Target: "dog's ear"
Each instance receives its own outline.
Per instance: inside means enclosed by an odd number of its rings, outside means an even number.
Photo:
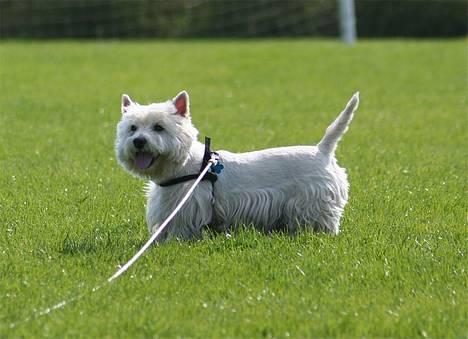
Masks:
[[[122,97],[121,106],[121,110],[122,114],[123,114],[127,112],[129,106],[133,105],[134,103],[131,99],[127,94],[123,94]]]
[[[172,101],[176,109],[176,114],[180,115],[184,117],[188,116],[190,113],[190,106],[189,97],[188,93],[184,90],[183,90],[174,97]]]

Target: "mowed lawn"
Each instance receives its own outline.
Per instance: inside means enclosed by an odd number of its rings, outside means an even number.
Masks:
[[[0,47],[0,337],[270,337],[465,337],[467,333],[466,214],[467,113],[466,108],[466,39],[449,41],[363,41],[351,48],[336,41],[300,40],[89,42],[1,42]],[[361,105],[337,152],[339,163],[348,169],[351,190],[339,237],[307,232],[291,237],[282,234],[266,235],[248,230],[229,235],[209,235],[202,241],[153,246],[123,277],[93,293],[89,292],[123,265],[149,237],[145,222],[144,182],[128,175],[117,165],[114,154],[115,126],[120,117],[120,95],[125,92],[141,103],[166,100],[183,88],[190,92],[193,120],[202,136],[211,135],[213,148],[245,151],[285,145],[315,144],[355,91],[361,91]],[[82,293],[86,296],[48,315],[37,317],[41,310]]]

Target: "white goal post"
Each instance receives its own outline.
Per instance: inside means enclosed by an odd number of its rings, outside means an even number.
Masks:
[[[339,0],[339,17],[340,21],[341,37],[344,42],[351,45],[355,43],[356,39],[356,28],[355,9],[354,0]]]

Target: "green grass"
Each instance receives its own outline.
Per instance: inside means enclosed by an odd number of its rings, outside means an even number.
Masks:
[[[0,50],[0,337],[289,337],[463,337],[467,336],[466,213],[466,40],[444,41],[364,41],[351,48],[334,41],[294,40],[239,41],[131,42],[2,42]],[[355,90],[361,90],[361,105],[337,152],[340,164],[348,169],[351,189],[339,237],[304,233],[292,238],[279,234],[268,236],[247,229],[228,238],[221,234],[198,242],[172,243],[152,248],[122,278],[54,313],[8,328],[9,324],[33,316],[34,312],[91,289],[109,277],[117,268],[132,256],[148,237],[144,216],[143,182],[131,177],[117,165],[113,149],[115,126],[120,116],[120,94],[125,92],[141,103],[168,99],[184,88],[191,94],[193,119],[201,134],[212,136],[214,149],[241,151],[296,144],[315,144]]]

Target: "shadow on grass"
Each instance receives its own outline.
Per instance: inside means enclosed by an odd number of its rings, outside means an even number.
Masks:
[[[257,229],[251,225],[247,226],[243,225],[227,232],[221,232],[209,229],[204,229],[202,239],[197,239],[186,241],[175,239],[152,245],[164,248],[164,251],[172,251],[175,247],[180,248],[200,250],[206,253],[218,253],[229,251],[237,252],[259,248],[273,248],[279,246],[297,244],[309,245],[313,243],[316,245],[333,237],[328,234],[313,231],[309,228],[300,228],[293,233],[282,230],[276,230],[265,232]],[[148,235],[143,236],[140,232],[133,232],[136,226],[120,225],[113,229],[107,230],[96,228],[84,234],[66,234],[59,247],[59,252],[64,255],[77,256],[92,254],[108,254],[119,257],[126,258],[129,252],[135,252],[143,246],[148,239]]]
[[[206,247],[209,252],[218,252],[250,250],[258,248],[263,248],[263,249],[294,245],[302,244],[303,245],[308,245],[312,243],[320,243],[333,237],[329,234],[314,231],[306,227],[300,227],[294,232],[290,232],[283,230],[276,230],[265,232],[254,228],[251,224],[250,226],[241,226],[229,232],[218,232],[211,230],[205,230],[203,235],[204,240],[199,242],[199,246]]]
[[[139,234],[128,230],[133,229],[127,225],[126,225],[110,230],[101,230],[97,228],[86,234],[76,234],[72,235],[69,233],[66,234],[59,247],[59,251],[61,254],[74,256],[77,255],[81,255],[105,253],[111,253],[114,255],[126,255],[127,249],[131,248],[132,249],[140,248],[147,241],[139,239]]]

